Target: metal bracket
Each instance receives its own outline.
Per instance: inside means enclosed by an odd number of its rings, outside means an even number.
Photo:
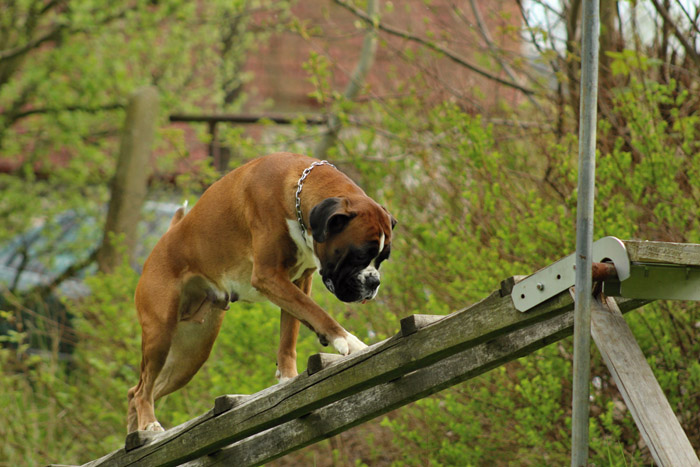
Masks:
[[[574,253],[539,271],[529,276],[514,286],[511,295],[515,308],[520,311],[524,312],[567,289],[575,284],[575,253]],[[630,263],[626,248],[623,242],[616,237],[608,236],[595,241],[592,245],[592,262],[599,262],[606,260],[612,261],[615,266],[619,280],[623,281],[630,276]]]

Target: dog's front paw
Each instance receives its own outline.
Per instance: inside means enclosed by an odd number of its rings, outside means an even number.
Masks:
[[[145,431],[160,432],[161,432],[165,431],[161,425],[158,421],[157,421],[149,423],[145,428]]]
[[[342,355],[348,355],[354,353],[367,347],[363,342],[353,335],[347,332],[346,335],[342,337],[333,338],[332,343],[333,347]]]

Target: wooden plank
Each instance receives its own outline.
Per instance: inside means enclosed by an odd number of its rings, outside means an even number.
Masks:
[[[308,415],[282,424],[233,444],[218,451],[185,464],[189,467],[205,467],[217,465],[235,465],[241,467],[259,465],[339,433],[371,419],[443,389],[476,376],[505,363],[525,355],[572,334],[573,310],[548,319],[530,327],[519,329],[468,349],[393,381],[376,386],[314,411]],[[623,309],[628,309],[640,303],[623,299]]]
[[[677,264],[693,266],[700,266],[700,244],[681,243],[646,241],[629,240],[624,242],[631,262],[647,262],[656,263]]]
[[[498,336],[573,309],[573,302],[568,292],[542,303],[527,313],[521,313],[516,310],[510,297],[501,297],[497,292],[475,305],[447,316],[423,330],[406,337],[394,337],[350,356],[337,364],[310,376],[302,375],[285,385],[271,388],[254,395],[238,406],[216,417],[200,420],[188,428],[177,427],[157,435],[144,447],[127,452],[122,449],[88,465],[176,465],[209,453],[241,439],[308,413],[318,408],[383,382],[390,381],[468,348],[493,339]]]
[[[620,392],[638,427],[657,465],[664,466],[700,466],[697,456],[658,383],[649,365],[615,302],[612,298],[608,298],[604,304],[596,300],[592,301],[591,314],[591,332],[597,346],[617,385]]]

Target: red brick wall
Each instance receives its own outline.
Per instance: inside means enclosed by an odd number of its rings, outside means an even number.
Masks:
[[[323,35],[306,40],[297,34],[285,33],[276,35],[247,61],[246,69],[253,72],[255,77],[244,89],[251,95],[248,110],[261,110],[266,99],[276,102],[272,110],[279,112],[315,109],[319,107],[308,95],[312,88],[301,65],[308,59],[311,50],[325,54],[333,63],[334,88],[343,91],[358,59],[362,43],[362,30],[354,26],[358,19],[348,11],[329,0],[299,1],[293,11],[297,17],[308,22],[310,27],[321,27]],[[380,32],[380,43],[374,63],[367,80],[375,96],[394,95],[401,92],[400,84],[407,78],[422,72],[429,82],[420,90],[438,99],[450,94],[459,96],[467,102],[471,99],[479,100],[486,107],[494,106],[500,97],[512,103],[518,98],[517,94],[443,57],[439,57],[410,41]],[[480,67],[487,68],[487,48],[478,31],[468,2],[433,1],[429,8],[423,0],[394,0],[393,11],[386,12],[387,0],[382,0],[382,22],[426,39],[432,34],[435,41]],[[508,29],[512,31],[520,27],[520,18],[516,2],[479,0],[481,15],[487,23],[493,39],[510,52],[519,53],[520,43],[515,33],[503,32]],[[409,64],[403,56],[407,49],[420,58]],[[497,66],[491,66],[492,72],[502,78],[508,78]],[[454,13],[452,3],[457,4],[463,14]]]

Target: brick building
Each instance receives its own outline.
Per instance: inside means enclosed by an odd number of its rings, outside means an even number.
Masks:
[[[269,41],[248,59],[245,69],[254,73],[254,79],[245,85],[245,91],[252,97],[246,106],[250,110],[259,110],[265,102],[273,101],[275,112],[293,112],[318,108],[318,104],[308,95],[312,88],[302,64],[308,60],[311,50],[324,55],[333,63],[333,83],[336,90],[343,90],[359,58],[364,32],[362,21],[354,14],[331,0],[299,1],[292,12],[312,28],[320,30],[318,34],[306,39],[295,33],[287,32],[272,36]],[[451,95],[475,104],[474,110],[482,111],[496,105],[500,98],[515,104],[522,96],[410,40],[381,31],[374,63],[367,78],[371,95],[360,93],[365,98],[399,95],[406,80],[422,72],[427,81],[421,92],[431,93],[436,99]],[[509,78],[493,60],[476,22],[469,2],[409,0],[386,1],[378,1],[381,9],[380,21],[390,27],[436,43],[477,66],[505,79]],[[521,43],[519,39],[520,15],[516,2],[477,0],[476,4],[493,41],[502,51],[505,60],[509,62],[520,55]]]

